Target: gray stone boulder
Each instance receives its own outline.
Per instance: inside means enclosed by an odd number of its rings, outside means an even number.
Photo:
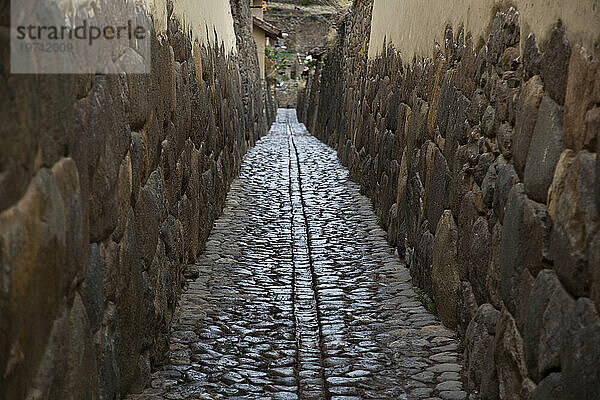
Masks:
[[[109,236],[116,227],[118,215],[118,209],[117,184],[120,165],[130,146],[130,131],[126,116],[126,107],[119,88],[121,84],[119,79],[106,76],[98,76],[92,90],[86,100],[88,107],[85,117],[87,124],[85,128],[88,136],[88,160],[87,171],[89,171],[89,218],[90,240],[94,242],[100,242]]]
[[[552,183],[548,191],[548,198],[547,202],[548,206],[548,212],[552,220],[555,221],[558,210],[559,201],[565,187],[566,177],[570,169],[572,162],[575,157],[575,153],[569,149],[565,149],[562,153],[556,166]]]
[[[592,279],[592,272],[589,267],[585,250],[593,237],[593,233],[597,230],[600,219],[596,203],[593,177],[595,172],[596,164],[596,155],[583,150],[574,159],[564,181],[564,188],[560,197],[553,226],[550,247],[550,251],[558,275],[568,291],[578,296],[589,296],[590,286]]]
[[[457,304],[458,322],[457,330],[460,337],[465,337],[469,325],[472,319],[476,314],[478,307],[476,300],[471,287],[470,283],[466,281],[462,281],[459,286],[458,291],[458,300]]]
[[[98,391],[98,376],[95,350],[91,331],[84,304],[80,296],[76,293],[70,310],[64,309],[55,321],[43,356],[39,362],[38,370],[29,387],[30,393],[43,393],[49,398],[55,399],[64,398],[94,398]]]
[[[496,168],[494,164],[491,164],[488,168],[481,184],[482,195],[484,204],[491,209],[493,206],[494,196],[496,184],[497,174]]]
[[[150,115],[150,93],[149,88],[151,79],[149,74],[135,73],[127,74],[129,109],[129,123],[132,129],[136,130],[142,128]],[[147,61],[131,47],[126,49],[124,53],[116,60],[115,64],[123,71],[137,71],[150,70]]]
[[[596,165],[595,189],[596,197],[596,201],[597,209],[600,210],[600,157],[597,156]],[[597,147],[596,154],[600,154],[600,126],[598,127],[597,142]]]
[[[433,243],[432,266],[432,289],[437,311],[440,318],[444,324],[451,329],[455,329],[457,325],[457,305],[458,289],[460,282],[457,266],[456,254],[457,236],[458,238],[457,228],[450,210],[445,210],[437,226]]]
[[[560,283],[554,271],[545,269],[538,274],[528,299],[523,334],[526,358],[529,375],[534,381],[539,382],[551,370],[560,368],[560,344],[562,337],[562,321],[575,302],[567,293]]]
[[[596,398],[600,390],[600,368],[598,368],[598,360],[600,360],[600,319],[592,301],[587,298],[580,298],[564,320],[564,332],[560,349],[561,357],[561,369],[563,377],[563,398],[568,400]]]
[[[490,35],[488,41],[488,62],[495,65],[498,61],[500,57],[504,52],[506,48],[516,45],[519,41],[520,37],[519,14],[512,6],[506,13],[497,13],[493,21]]]
[[[532,201],[527,198],[522,184],[517,184],[511,191],[507,206],[501,247],[500,266],[502,297],[505,305],[515,318],[520,328],[524,322],[526,301],[533,283],[533,278],[545,265],[545,260],[549,241],[550,221],[544,205]]]
[[[469,267],[471,259],[471,248],[473,233],[473,226],[475,222],[479,217],[478,211],[475,205],[475,193],[470,191],[463,197],[457,220],[458,235],[457,250],[457,257],[459,272],[461,280],[470,280],[469,273]]]
[[[415,244],[413,261],[410,266],[410,271],[415,285],[424,290],[427,294],[432,295],[432,253],[434,236],[431,233],[426,219],[422,225]]]
[[[102,260],[99,248],[97,244],[90,244],[88,264],[84,281],[82,287],[82,298],[85,305],[87,314],[89,319],[92,332],[96,332],[100,327],[102,322],[104,311],[104,299],[102,273]]]
[[[133,185],[132,184],[132,168],[131,155],[129,152],[122,161],[119,170],[117,186],[118,209],[117,214],[117,224],[110,237],[113,241],[118,242],[121,240],[128,220],[129,210],[131,203]]]
[[[501,399],[519,399],[523,381],[527,376],[523,346],[523,341],[519,332],[514,319],[508,311],[504,309],[497,324],[494,341],[494,360],[497,370],[499,386],[499,395]]]
[[[120,376],[118,363],[119,351],[119,346],[121,342],[121,335],[117,312],[115,304],[111,302],[107,302],[104,318],[101,331],[97,335],[97,361],[99,378],[99,397],[103,399],[111,399],[118,398],[119,394],[119,388]]]
[[[544,92],[544,86],[539,76],[534,76],[525,83],[522,88],[517,105],[516,116],[516,120],[513,138],[513,159],[516,171],[519,176],[523,178],[531,141],[537,121],[538,111]]]
[[[436,228],[444,210],[448,204],[448,193],[450,178],[450,173],[445,159],[441,151],[435,146],[433,153],[433,158],[428,166],[429,173],[425,182],[426,196],[425,212],[430,224],[431,229]]]
[[[594,302],[597,309],[600,308],[600,231],[595,234],[593,239],[589,242],[588,247],[586,251],[588,255],[588,266],[591,272],[590,293],[590,297]]]
[[[562,108],[547,96],[544,96],[541,102],[534,131],[531,140],[524,171],[524,178],[525,188],[529,197],[541,203],[545,203],[548,195],[548,190],[552,182],[556,165],[564,148],[562,140]]]
[[[492,232],[490,242],[490,258],[488,270],[486,278],[486,292],[490,302],[496,309],[502,309],[501,279],[500,274],[500,260],[501,252],[503,227],[500,223],[496,223],[492,229]]]
[[[510,123],[505,122],[500,125],[497,130],[497,141],[499,149],[501,153],[505,159],[512,159],[512,155],[513,137],[514,136],[513,129]]]
[[[485,178],[490,167],[495,160],[495,155],[490,152],[485,152],[487,153],[480,154],[477,159],[477,164],[475,167],[473,172],[475,181],[477,185],[482,186]],[[493,192],[492,194],[492,200],[493,198]]]
[[[584,149],[595,152],[594,143],[598,134],[599,127],[596,119],[589,115],[594,113],[593,108],[600,103],[600,61],[591,57],[583,47],[576,45],[572,50],[568,71],[568,80],[565,99],[564,112],[563,139],[567,147],[577,151]],[[593,124],[587,124],[593,120],[597,122]]]
[[[539,75],[541,70],[541,62],[542,56],[539,52],[534,33],[529,35],[525,41],[523,48],[523,56],[522,56],[524,80],[528,80],[535,75]]]
[[[486,288],[486,282],[490,261],[490,244],[491,236],[486,217],[480,216],[473,225],[472,232],[472,237],[470,251],[470,256],[468,266],[468,274],[476,300],[480,304],[488,302],[488,296]]]
[[[3,250],[3,264],[0,273],[0,287],[6,312],[0,313],[0,324],[3,328],[3,342],[7,351],[0,355],[1,373],[5,376],[1,394],[8,398],[26,398],[26,388],[18,382],[33,378],[37,372],[38,363],[45,351],[55,320],[63,308],[63,298],[70,295],[73,283],[84,279],[87,254],[86,239],[83,234],[81,199],[77,169],[72,159],[62,159],[51,169],[41,168],[31,181],[26,193],[20,201],[0,214],[0,240]],[[25,350],[27,357],[19,363],[9,362],[10,353],[15,354]],[[7,310],[20,310],[13,313]]]
[[[135,222],[140,252],[146,269],[149,266],[154,256],[159,235],[159,226],[161,222],[165,217],[165,212],[163,203],[162,190],[159,174],[155,171],[151,176],[145,186],[140,189],[138,200],[135,206]]]
[[[494,212],[498,217],[500,222],[504,223],[505,206],[512,188],[515,185],[519,182],[518,176],[512,164],[507,164],[503,157],[499,157],[496,162],[495,169],[496,169],[497,177],[495,182],[493,202],[493,208]]]
[[[555,27],[552,32],[541,61],[541,76],[546,85],[546,90],[549,94],[558,104],[563,105],[565,98],[565,94],[567,86],[567,73],[569,65],[569,61],[571,56],[571,48],[564,27]]]
[[[481,305],[472,319],[469,324],[465,334],[465,368],[468,380],[468,386],[474,388],[479,388],[481,385],[483,371],[495,369],[495,365],[489,365],[485,363],[486,359],[485,357],[488,350],[493,344],[496,327],[500,314],[492,305],[486,303]]]
[[[116,306],[118,315],[119,330],[121,335],[118,351],[118,360],[120,383],[119,388],[121,395],[125,395],[138,376],[137,364],[141,349],[143,328],[144,298],[142,283],[143,262],[136,230],[137,225],[133,210],[130,207],[130,217],[120,244],[118,263],[118,282]]]
[[[529,400],[563,400],[563,382],[562,373],[554,372],[545,377],[538,385],[533,391],[530,395]]]

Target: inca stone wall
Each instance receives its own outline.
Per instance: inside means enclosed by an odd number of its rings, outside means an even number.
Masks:
[[[457,330],[463,342],[468,382],[485,399],[595,399],[600,391],[600,250],[600,160],[597,156],[600,131],[600,62],[567,33],[570,27],[555,23],[542,50],[532,34],[522,42],[519,10],[506,7],[496,13],[484,43],[475,46],[470,34],[439,25],[445,41],[426,59],[402,56],[390,45],[368,60],[372,2],[356,1],[338,33],[337,45],[324,56],[300,97],[298,113],[311,132],[338,150],[339,158],[372,201],[390,240],[405,257],[415,284],[434,299],[438,315],[446,325]]]
[[[143,388],[151,368],[161,363],[168,348],[168,333],[183,282],[183,268],[200,254],[212,225],[222,208],[229,184],[237,174],[244,153],[266,131],[267,125],[247,2],[231,2],[233,18],[213,22],[219,30],[235,32],[235,50],[220,42],[203,42],[189,36],[173,13],[173,3],[168,1],[162,11],[168,21],[164,32],[153,31],[151,75],[131,75],[121,72],[128,63],[143,62],[131,48],[108,66],[109,75],[10,75],[9,70],[9,7],[0,6],[0,103],[0,379],[0,399],[118,399],[125,393]],[[138,20],[152,27],[151,16],[138,7]]]

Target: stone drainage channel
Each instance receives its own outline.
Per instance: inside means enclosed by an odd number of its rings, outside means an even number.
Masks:
[[[129,395],[130,399],[304,399],[354,400],[359,399],[466,399],[468,395],[463,389],[460,358],[454,333],[446,329],[424,309],[413,289],[408,271],[387,243],[368,199],[359,193],[359,186],[348,179],[348,172],[337,160],[335,152],[312,136],[297,121],[295,111],[281,109],[270,132],[246,155],[239,178],[232,184],[223,214],[216,223],[206,245],[206,251],[195,266],[199,277],[189,281],[173,325],[168,363],[152,374],[150,385],[143,393]]]

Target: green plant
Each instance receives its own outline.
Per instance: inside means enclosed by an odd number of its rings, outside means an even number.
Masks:
[[[310,58],[312,59],[306,59],[304,63],[306,67],[310,69],[314,69],[316,67],[317,61],[318,60],[314,59]]]
[[[305,5],[309,5],[313,3],[315,1],[313,0],[301,0],[301,4],[307,6]]]

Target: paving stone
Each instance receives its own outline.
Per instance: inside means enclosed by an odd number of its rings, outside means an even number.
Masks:
[[[232,183],[223,214],[216,222],[206,245],[206,250],[195,264],[179,306],[179,319],[175,322],[171,340],[170,365],[153,374],[152,387],[130,399],[262,398],[283,399],[346,399],[430,398],[463,399],[460,358],[455,336],[423,308],[411,286],[407,268],[393,253],[368,199],[360,194],[358,185],[350,181],[348,171],[339,164],[335,151],[309,135],[292,110],[280,110],[269,135],[264,137],[247,153],[238,178]]]

